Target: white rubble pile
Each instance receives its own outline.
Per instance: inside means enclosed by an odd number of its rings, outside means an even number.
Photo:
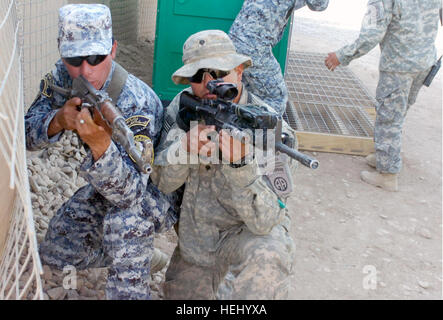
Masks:
[[[38,152],[27,152],[28,173],[31,191],[31,197],[38,243],[43,240],[50,220],[57,210],[81,187],[87,183],[78,173],[80,165],[86,155],[86,151],[77,135],[71,131],[65,131],[59,142],[52,145],[46,150]],[[52,300],[100,300],[105,299],[105,292],[107,269],[105,268],[77,271],[76,289],[64,289],[74,285],[67,277],[72,275],[71,270],[57,270],[44,265],[44,273],[42,277],[45,298]],[[151,293],[152,299],[157,300],[163,297],[161,286],[167,266],[162,270],[151,276]]]

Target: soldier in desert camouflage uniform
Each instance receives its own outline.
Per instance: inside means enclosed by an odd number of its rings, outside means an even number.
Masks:
[[[254,60],[254,65],[244,71],[243,82],[248,91],[259,97],[281,115],[285,112],[288,95],[287,89],[279,63],[273,55],[271,50],[281,39],[286,26],[293,11],[301,8],[306,5],[313,11],[324,11],[327,7],[330,0],[245,0],[241,9],[231,27],[229,33],[238,53],[250,56]]]
[[[179,128],[176,121],[182,91],[173,100],[166,110],[164,129],[156,156],[153,180],[162,192],[169,193],[186,184],[181,209],[178,234],[179,240],[166,273],[164,292],[167,299],[277,299],[287,298],[294,258],[295,246],[289,234],[290,218],[285,203],[288,195],[280,196],[272,186],[267,176],[260,176],[257,157],[236,165],[250,154],[251,148],[234,139],[225,131],[220,131],[219,140],[208,141],[207,135],[215,129],[202,123],[194,126],[187,132]],[[185,91],[205,99],[216,99],[206,88],[208,81],[219,78],[237,85],[239,92],[232,102],[242,104],[262,105],[273,111],[264,102],[246,90],[241,81],[243,70],[251,65],[251,58],[236,53],[233,43],[222,30],[205,30],[190,36],[183,46],[183,66],[173,74],[172,79],[177,84],[192,84]],[[174,164],[174,157],[181,152],[190,155],[198,155],[199,162]],[[208,157],[218,153],[220,149],[224,162],[209,161]],[[218,296],[219,285],[228,273],[230,279]],[[292,159],[288,167],[287,175],[292,175],[297,167]],[[293,136],[294,132],[285,124],[284,131]],[[228,152],[231,144],[234,152]]]
[[[376,92],[376,117],[374,137],[375,143],[375,153],[368,156],[366,160],[370,166],[376,168],[375,172],[361,171],[361,179],[370,184],[392,191],[398,191],[398,174],[403,166],[400,153],[402,129],[405,117],[409,108],[415,101],[423,82],[437,58],[435,44],[439,20],[439,10],[441,6],[441,0],[428,0],[424,1],[410,0],[369,0],[368,9],[363,21],[359,37],[355,42],[342,48],[334,53],[329,53],[324,63],[331,71],[340,64],[347,65],[353,60],[367,53],[379,43],[381,51],[379,69],[379,80]]]
[[[77,191],[57,212],[51,221],[44,241],[40,245],[40,255],[43,263],[59,268],[70,265],[80,269],[109,266],[106,293],[108,299],[149,299],[150,264],[153,254],[154,232],[160,232],[167,229],[176,222],[177,218],[169,200],[150,182],[149,175],[139,172],[123,147],[111,141],[111,130],[96,111],[92,116],[86,107],[79,111],[80,98],[76,97],[69,99],[50,89],[49,83],[65,88],[71,88],[73,78],[83,75],[97,90],[107,90],[115,73],[116,64],[113,60],[116,54],[117,44],[112,38],[111,14],[105,5],[66,5],[59,10],[59,50],[62,58],[57,62],[54,70],[46,76],[42,82],[41,90],[25,116],[27,149],[32,150],[42,149],[59,140],[65,130],[75,130],[90,152],[81,166],[80,173],[88,183]],[[135,138],[152,139],[155,146],[160,136],[163,116],[162,105],[155,93],[143,82],[129,73],[115,104],[127,120]]]

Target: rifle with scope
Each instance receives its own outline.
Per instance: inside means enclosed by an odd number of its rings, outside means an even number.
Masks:
[[[207,87],[211,93],[217,95],[217,99],[213,100],[207,99],[201,99],[187,92],[183,92],[180,97],[180,106],[176,121],[179,127],[185,131],[189,131],[191,121],[197,121],[204,120],[206,125],[214,125],[217,132],[224,129],[230,131],[230,135],[234,138],[244,143],[250,143],[257,147],[257,141],[261,141],[258,146],[265,150],[272,148],[276,151],[284,153],[308,167],[315,170],[319,164],[318,160],[291,148],[293,143],[288,135],[282,132],[282,118],[275,113],[268,111],[268,107],[256,105],[239,105],[228,101],[236,97],[238,93],[236,86],[231,83],[227,83],[220,80],[213,80],[208,82]],[[268,143],[268,129],[275,133],[275,144]],[[257,131],[262,135],[256,136]]]

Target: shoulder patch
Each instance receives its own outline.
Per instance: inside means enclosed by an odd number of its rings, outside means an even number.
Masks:
[[[145,116],[141,115],[136,115],[126,119],[125,121],[129,128],[134,132],[140,131],[141,130],[145,128],[149,124],[151,119]]]
[[[51,99],[53,92],[49,85],[54,83],[54,79],[53,78],[52,73],[47,73],[43,79],[41,80],[40,87],[40,93],[45,96]]]
[[[151,167],[154,160],[154,153],[152,141],[150,137],[145,134],[140,133],[134,135],[134,140],[137,148],[140,153],[143,154],[143,151],[147,152],[151,158]],[[125,121],[129,128],[135,133],[140,132],[144,133],[143,129],[147,127],[151,119],[145,116],[141,115],[136,115],[126,119]],[[129,155],[132,161],[135,162],[132,156]],[[146,146],[149,150],[143,150]]]

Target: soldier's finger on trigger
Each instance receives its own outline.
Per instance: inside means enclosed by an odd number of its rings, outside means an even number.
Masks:
[[[72,108],[76,108],[81,105],[81,99],[77,97],[72,97],[74,98],[69,99],[66,104],[66,106]]]

